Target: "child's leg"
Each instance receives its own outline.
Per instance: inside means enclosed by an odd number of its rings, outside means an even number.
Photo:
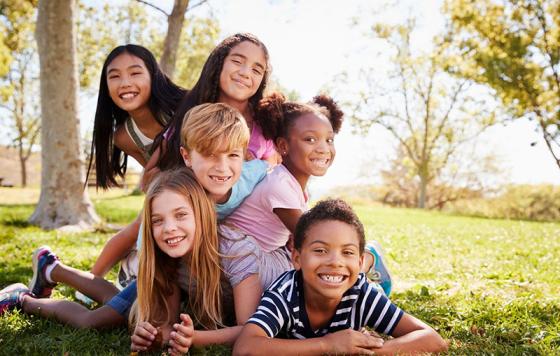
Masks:
[[[111,238],[105,245],[91,271],[95,276],[103,276],[119,261],[127,255],[127,254],[134,245],[139,231],[141,220],[141,214],[139,214],[135,220],[130,224]]]
[[[104,303],[118,293],[118,289],[109,282],[88,272],[81,271],[63,264],[59,260],[55,254],[48,246],[44,246],[39,248],[34,252],[32,260],[33,268],[33,277],[29,287],[33,295],[39,298],[49,297],[52,289],[57,283],[64,283],[90,296],[98,302]]]
[[[43,317],[52,318],[69,325],[78,328],[107,328],[122,325],[126,323],[126,318],[111,307],[106,305],[92,311],[78,303],[66,300],[44,299],[37,299],[27,295],[23,297],[22,305],[24,313],[38,315]]]
[[[54,282],[63,283],[74,288],[75,289],[88,296],[99,303],[104,304],[112,298],[119,292],[118,288],[108,281],[89,272],[82,271],[60,263],[51,271],[51,278]]]

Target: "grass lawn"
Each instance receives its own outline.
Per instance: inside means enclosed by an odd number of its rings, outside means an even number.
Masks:
[[[471,218],[414,210],[394,209],[376,206],[355,205],[356,209],[365,225],[368,238],[378,240],[384,247],[395,285],[391,299],[405,310],[431,324],[450,342],[450,354],[552,355],[560,352],[560,224]],[[35,192],[0,189],[0,287],[15,282],[28,282],[32,274],[30,259],[33,249],[44,244],[49,244],[65,263],[86,270],[91,267],[110,233],[73,233],[47,232],[28,225],[26,220],[32,211]],[[129,354],[128,332],[124,328],[102,332],[71,329],[55,322],[21,314],[15,311],[0,317],[0,354]],[[120,196],[114,192],[109,195],[92,195],[98,211],[107,222],[124,225],[134,217],[142,203],[142,197]],[[53,298],[73,298],[73,290],[64,286],[55,288]],[[229,348],[196,350],[195,354],[229,354]],[[28,198],[17,200],[18,193]]]

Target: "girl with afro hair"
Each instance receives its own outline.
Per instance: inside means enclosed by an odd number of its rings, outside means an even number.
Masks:
[[[331,165],[335,156],[334,136],[339,132],[342,122],[343,114],[332,98],[322,95],[315,97],[311,103],[307,104],[289,101],[281,94],[274,93],[262,99],[256,109],[255,119],[262,128],[264,136],[273,139],[283,161],[258,185],[250,196],[227,218],[226,223],[233,225],[248,234],[254,236],[264,253],[266,261],[262,264],[261,279],[264,289],[281,274],[292,267],[286,246],[299,218],[307,208],[308,195],[306,190],[310,176],[323,176]]]

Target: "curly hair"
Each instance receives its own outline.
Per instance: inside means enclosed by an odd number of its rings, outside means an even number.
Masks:
[[[177,109],[172,121],[168,126],[168,130],[171,134],[167,140],[167,144],[158,163],[159,168],[163,170],[171,168],[181,164],[179,149],[181,139],[179,134],[185,114],[191,109],[196,106],[205,103],[215,103],[218,101],[220,92],[220,77],[224,64],[226,58],[234,47],[243,42],[248,41],[258,46],[263,50],[266,62],[266,66],[261,83],[255,94],[248,100],[250,106],[254,109],[262,98],[267,84],[270,73],[269,54],[265,45],[255,36],[249,33],[238,33],[228,37],[218,44],[210,54],[204,65],[200,76],[197,82],[194,86],[184,97]],[[160,138],[156,141],[155,145],[162,146],[164,141]]]
[[[294,234],[294,247],[298,250],[300,250],[306,237],[307,231],[314,225],[323,221],[337,221],[345,223],[353,227],[358,235],[359,239],[359,250],[361,255],[364,251],[365,243],[365,234],[363,225],[351,207],[344,201],[340,199],[327,199],[319,202],[311,209],[303,214],[298,221]]]
[[[106,189],[112,186],[118,186],[116,176],[124,177],[127,169],[127,155],[119,148],[114,145],[113,138],[115,128],[124,123],[129,114],[114,103],[110,96],[107,81],[107,69],[114,59],[122,54],[126,53],[141,59],[144,63],[149,73],[151,80],[151,94],[148,102],[148,106],[152,114],[161,126],[168,125],[167,119],[173,117],[176,107],[186,91],[172,82],[161,70],[153,54],[145,47],[133,44],[117,46],[109,54],[105,60],[101,72],[98,98],[94,122],[93,133],[89,162],[86,177],[86,183],[90,173],[93,161],[95,162],[96,178],[96,186]]]
[[[297,118],[309,113],[323,116],[327,118],[331,124],[335,133],[338,133],[342,124],[344,114],[334,100],[330,97],[326,95],[319,95],[314,97],[311,103],[301,103],[288,101],[283,94],[275,92],[262,99],[257,107],[255,114],[255,120],[262,129],[264,137],[276,141],[277,138],[282,137],[286,138],[290,129]]]

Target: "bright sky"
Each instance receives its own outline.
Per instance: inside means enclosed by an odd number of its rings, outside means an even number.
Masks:
[[[237,32],[250,32],[258,36],[269,49],[274,75],[284,87],[296,90],[305,102],[332,83],[335,76],[343,71],[356,72],[359,68],[373,65],[380,68],[387,65],[375,55],[380,49],[379,43],[363,36],[376,19],[374,12],[381,2],[368,0],[341,1],[337,0],[243,0],[239,1],[209,0],[210,6],[222,29],[220,39]],[[483,147],[494,152],[504,160],[504,168],[509,169],[511,183],[533,183],[548,182],[560,184],[560,170],[555,164],[539,135],[535,133],[531,124],[520,120],[507,127],[497,127],[487,132],[483,138]],[[327,175],[312,181],[312,192],[323,193],[330,187],[364,181],[374,182],[378,180],[377,170],[379,165],[374,162],[382,162],[393,153],[393,143],[387,133],[381,128],[375,128],[367,138],[352,135],[348,121],[336,141],[337,156]],[[410,13],[417,15],[419,30],[413,42],[420,48],[429,48],[432,35],[443,27],[443,19],[439,12],[440,1],[426,0],[401,0],[396,10],[385,12],[382,21],[398,21]],[[206,13],[209,9],[206,5],[194,10],[193,15]],[[354,18],[359,18],[359,26],[352,25]],[[529,143],[537,141],[536,145],[532,148]],[[173,1],[167,0],[169,10]]]

